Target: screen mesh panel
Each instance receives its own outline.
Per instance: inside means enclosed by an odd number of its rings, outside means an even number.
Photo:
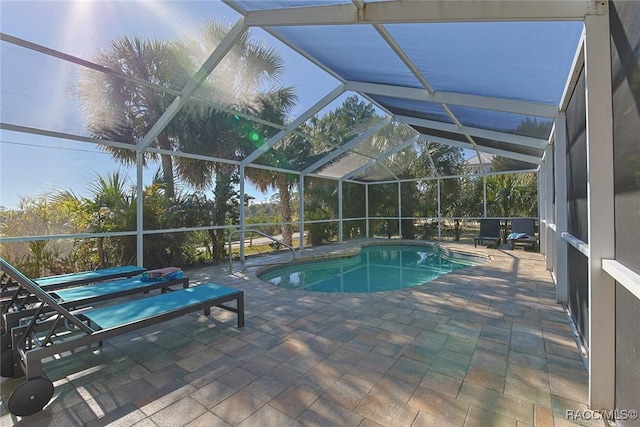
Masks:
[[[637,248],[640,230],[637,226],[638,214],[640,210],[640,142],[638,138],[640,131],[640,2],[613,2],[610,6],[610,25],[611,31],[613,110],[615,222],[616,243],[616,260],[640,274],[640,252]],[[620,284],[616,284],[616,376],[615,407],[619,410],[640,410],[640,356],[638,352],[640,345],[640,334],[637,329],[640,322],[640,300]],[[631,426],[640,426],[640,420],[619,420],[617,424],[624,427]]]
[[[640,333],[638,333],[638,325],[640,325],[640,300],[620,284],[616,284],[616,387],[615,394],[616,408],[622,410],[640,410],[640,403],[637,398],[640,394],[640,359],[638,353],[640,346]],[[619,420],[617,425],[623,427],[640,426],[639,420]]]
[[[589,327],[589,305],[588,282],[588,259],[580,252],[572,246],[568,244],[569,300],[569,309],[574,322],[585,346],[588,347]]]
[[[640,252],[637,248],[640,230],[637,225],[640,208],[640,140],[638,136],[640,132],[640,13],[638,3],[622,2],[619,6],[620,10],[613,9],[611,16],[613,109],[614,127],[613,131],[614,143],[615,205],[616,237],[616,260],[640,274]]]
[[[587,182],[586,122],[585,76],[583,68],[566,111],[567,127],[567,173],[568,179],[567,186],[568,208],[568,231],[574,236],[588,244]]]
[[[586,123],[585,74],[583,69],[577,82],[566,112],[567,124],[567,150],[566,157],[567,165],[568,231],[574,236],[588,243],[587,178]],[[589,296],[588,291],[588,258],[572,246],[568,246],[569,310],[584,343],[588,347]]]

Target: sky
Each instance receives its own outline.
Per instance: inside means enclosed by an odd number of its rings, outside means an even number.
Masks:
[[[429,82],[438,90],[453,90],[460,79],[467,79],[476,95],[491,96],[496,87],[503,98],[550,102],[534,96],[548,94],[539,88],[554,89],[547,93],[560,98],[583,24],[548,23],[463,23],[420,26],[420,42],[428,35],[432,43],[410,43],[407,53],[423,72],[429,71]],[[110,41],[125,35],[144,39],[172,40],[182,37],[207,20],[214,19],[233,25],[241,16],[220,1],[202,0],[55,0],[35,1],[0,0],[0,26],[3,33],[93,62],[101,49],[108,49]],[[76,96],[79,79],[89,69],[4,42],[0,42],[0,122],[75,135],[88,135],[81,103]],[[117,164],[94,144],[24,134],[3,130],[0,134],[0,206],[15,208],[21,196],[37,196],[60,189],[84,196],[96,175],[105,176],[119,169],[133,179],[135,171]],[[354,54],[354,47],[373,40],[370,35],[377,32],[369,27],[330,29],[331,37],[316,29],[292,26],[278,29],[281,33],[297,33],[296,43],[320,58],[343,76],[357,75],[365,82],[369,76],[388,70],[390,81],[408,76],[415,79],[410,70],[399,67],[389,67],[387,61],[398,60],[392,50],[360,49]],[[299,101],[288,120],[293,120],[340,84],[337,80],[260,29],[251,28],[252,41],[274,48],[283,58],[285,67],[279,86],[295,88]],[[496,130],[512,129],[524,116],[468,107],[452,106],[451,111],[466,125],[497,126]],[[414,25],[388,25],[388,29],[396,40],[414,42],[416,33]],[[261,194],[248,183],[245,191],[259,202],[271,199],[272,193]],[[149,184],[157,169],[155,165],[145,172],[144,185]],[[330,104],[319,115],[342,104],[346,93]],[[467,56],[484,58],[471,67],[459,65],[468,63]],[[403,100],[401,107],[413,108],[412,101]],[[324,34],[326,39],[320,40],[312,34]],[[532,76],[532,84],[519,84]],[[539,86],[540,79],[554,84]],[[464,154],[465,159],[475,154],[467,150]],[[437,67],[431,67],[434,58],[438,58]],[[504,78],[507,75],[513,78],[508,85]],[[522,92],[508,96],[516,88]],[[555,43],[569,37],[568,43]],[[556,67],[558,59],[564,66]]]
[[[144,39],[170,40],[208,19],[218,19],[233,25],[241,16],[224,4],[217,1],[57,1],[10,1],[0,0],[1,31],[5,34],[23,39],[91,61],[99,50],[108,46],[109,41],[122,35],[137,35]],[[117,170],[127,173],[135,184],[135,169],[124,167],[112,161],[111,156],[92,144],[29,135],[2,130],[0,134],[0,206],[15,208],[21,196],[46,194],[56,189],[70,190],[80,196],[87,195],[89,182],[97,175],[105,176]],[[3,42],[0,46],[1,71],[0,76],[1,103],[0,118],[2,122],[73,134],[87,135],[78,102],[70,91],[76,84],[80,67]],[[285,70],[280,86],[295,86],[300,101],[292,113],[293,118],[298,116],[338,85],[337,81],[314,65],[260,29],[252,28],[252,40],[273,46],[285,60]],[[255,202],[269,200],[273,193],[262,194],[248,184],[245,192],[256,197]],[[150,182],[156,167],[145,170],[145,183]]]

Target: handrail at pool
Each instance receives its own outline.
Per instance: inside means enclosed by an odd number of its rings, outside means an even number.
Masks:
[[[292,252],[292,259],[281,263],[287,263],[296,260],[295,251],[293,247],[278,239],[270,235],[258,230],[254,229],[240,229],[230,232],[229,237],[229,274],[233,274],[233,265],[232,242],[232,237],[237,234],[256,233],[261,235],[285,247]],[[258,264],[254,266],[261,266]],[[271,263],[266,265],[273,264]]]

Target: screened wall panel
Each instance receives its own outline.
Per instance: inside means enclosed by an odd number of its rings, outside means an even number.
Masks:
[[[342,234],[343,240],[347,240],[366,237],[366,220],[364,219],[366,215],[366,185],[345,182],[342,186],[342,215],[343,219],[342,230]]]
[[[366,186],[361,184],[349,183],[343,183],[342,193],[343,202],[343,218],[363,218],[366,214],[366,199],[365,201]]]
[[[585,75],[583,68],[566,111],[567,129],[567,151],[566,155],[567,167],[567,196],[568,200],[567,215],[569,233],[583,241],[588,243],[587,179],[586,124]],[[584,343],[588,348],[588,323],[589,315],[588,282],[588,258],[572,246],[568,245],[569,307],[573,320]]]
[[[585,80],[584,68],[575,87],[574,91],[566,111],[567,131],[567,164],[568,230],[572,235],[588,243],[587,183],[586,117]]]
[[[637,225],[640,206],[640,114],[640,6],[633,2],[619,2],[612,8],[611,21],[613,111],[614,125],[613,133],[614,141],[615,213],[616,225],[616,260],[640,274],[640,252],[637,245],[640,238],[640,229]]]
[[[585,346],[588,347],[589,327],[589,304],[588,281],[588,259],[580,252],[571,245],[567,245],[568,255],[569,289],[569,296],[568,307],[576,327]]]
[[[616,240],[616,260],[637,273],[640,273],[640,253],[638,246],[640,231],[637,225],[640,205],[640,141],[637,137],[640,133],[640,2],[612,2],[610,6],[610,27],[611,31],[613,110],[615,222]],[[640,356],[640,334],[637,329],[640,324],[640,300],[619,283],[616,286],[616,376],[615,407],[619,410],[633,410],[640,411]],[[622,427],[640,426],[640,420],[618,420],[618,425]]]
[[[618,410],[633,410],[640,411],[640,403],[638,399],[640,395],[640,356],[637,351],[640,347],[640,334],[637,329],[640,324],[640,300],[620,284],[616,284],[616,378],[615,405]],[[640,420],[619,420],[617,425],[621,427],[635,427],[640,426]]]

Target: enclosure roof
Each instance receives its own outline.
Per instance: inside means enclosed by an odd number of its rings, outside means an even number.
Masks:
[[[336,79],[339,85],[307,110],[284,124],[267,123],[272,129],[258,149],[240,160],[233,158],[212,158],[197,154],[173,153],[179,155],[225,162],[237,165],[363,182],[399,179],[389,158],[423,140],[453,146],[481,153],[502,156],[534,164],[540,163],[551,134],[554,119],[563,114],[564,101],[574,85],[574,70],[581,68],[584,19],[586,15],[607,13],[606,3],[589,0],[563,1],[541,1],[427,0],[423,1],[325,0],[221,0],[242,16],[187,83],[177,87],[168,87],[126,76],[128,80],[146,90],[163,92],[171,103],[136,147],[138,152],[157,150],[150,146],[191,98],[233,114],[232,108],[212,99],[200,99],[200,87],[249,28],[262,29]],[[361,124],[346,143],[338,146],[326,140],[326,156],[302,166],[281,165],[275,168],[268,160],[269,149],[285,142],[288,135],[299,134],[302,125],[333,101],[354,93],[375,105],[386,119]],[[52,58],[100,73],[114,74],[112,70],[46,45],[48,40],[28,40],[2,33],[2,41],[38,53],[44,67]],[[29,111],[14,111],[3,105],[2,129],[56,136],[56,129],[48,130],[47,123],[19,124]],[[401,124],[410,130],[408,139],[382,149],[371,142],[391,124]],[[71,139],[88,140],[86,130],[77,132]],[[100,141],[115,147],[126,147],[121,141]],[[8,66],[13,62],[7,57],[2,60]]]
[[[377,105],[396,121],[405,123],[428,140],[536,163],[540,161],[571,74],[574,59],[581,43],[584,15],[600,12],[593,1],[560,2],[536,1],[519,2],[511,1],[364,1],[360,0],[278,1],[225,0],[243,15],[247,25],[259,26],[342,81],[345,89],[357,92]]]

